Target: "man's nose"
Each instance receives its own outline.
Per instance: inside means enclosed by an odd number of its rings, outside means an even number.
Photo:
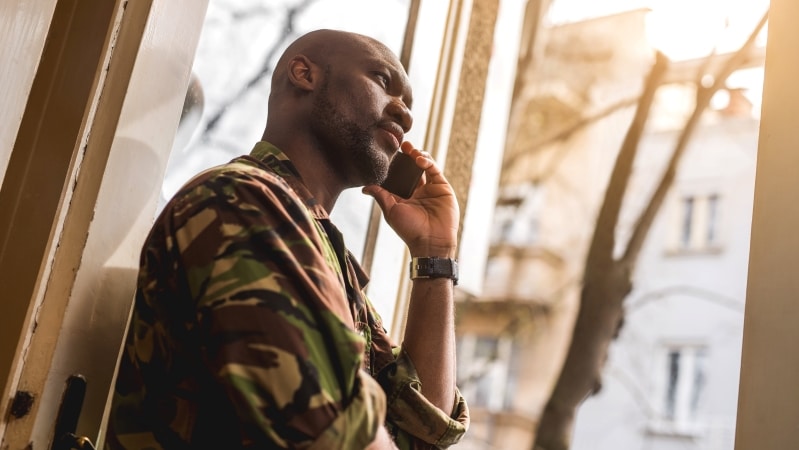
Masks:
[[[406,106],[404,102],[399,99],[394,99],[389,106],[389,113],[403,129],[403,132],[407,133],[411,129],[413,122],[413,118],[410,109]]]

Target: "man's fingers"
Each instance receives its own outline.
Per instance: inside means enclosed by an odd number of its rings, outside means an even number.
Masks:
[[[389,208],[396,204],[396,200],[392,194],[388,191],[381,187],[377,185],[371,185],[365,186],[362,190],[363,193],[372,196],[384,212],[388,211]]]

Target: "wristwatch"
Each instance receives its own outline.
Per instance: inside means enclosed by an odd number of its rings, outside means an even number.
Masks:
[[[410,268],[410,279],[441,278],[448,278],[452,280],[455,286],[457,285],[459,276],[458,269],[458,261],[452,258],[426,257],[415,257],[411,259]]]

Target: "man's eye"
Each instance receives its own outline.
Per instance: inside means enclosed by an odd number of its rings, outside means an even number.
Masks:
[[[388,76],[382,73],[376,73],[375,76],[379,81],[383,88],[387,88],[389,85],[389,80],[390,80]]]

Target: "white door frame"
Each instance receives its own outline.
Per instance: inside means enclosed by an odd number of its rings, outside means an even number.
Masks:
[[[63,62],[61,66],[48,66],[46,55],[39,64],[28,61],[14,80],[21,92],[30,91],[19,134],[23,133],[26,121],[54,113],[48,107],[62,101],[84,105],[79,126],[75,130],[75,141],[63,143],[72,154],[66,159],[59,201],[51,210],[52,222],[41,225],[51,230],[45,248],[41,253],[35,285],[28,289],[29,297],[17,298],[13,317],[5,313],[6,305],[0,305],[0,315],[20,332],[15,353],[0,355],[7,363],[1,409],[7,411],[14,398],[28,398],[29,402],[17,402],[16,414],[1,417],[0,428],[3,449],[48,448],[66,377],[79,373],[86,378],[88,387],[77,432],[98,440],[119,350],[124,335],[133,294],[140,245],[151,224],[162,179],[177,127],[208,0],[117,0],[112,12],[78,27],[64,26],[65,40],[95,39],[107,28],[102,52],[92,59]],[[81,7],[96,8],[102,0],[37,0],[33,6],[26,0],[15,0],[35,10],[38,28],[22,28],[22,34],[29,32],[33,48],[44,48],[43,36],[57,27],[58,20],[78,20]],[[85,65],[95,68],[89,92],[78,98],[59,99],[76,93],[57,89],[47,90],[48,99],[39,111],[31,110],[32,98],[43,93],[32,80],[55,68],[69,71]],[[11,161],[3,190],[16,193],[26,180],[12,172],[15,155],[12,151],[5,160]],[[3,226],[16,236],[25,236],[24,221],[3,218]],[[0,54],[4,60],[32,49],[19,45]],[[22,218],[31,204],[23,197],[16,202]],[[56,122],[40,127],[43,136],[59,126]],[[94,36],[80,36],[80,29],[96,27]],[[46,164],[47,151],[42,153],[32,167]],[[19,115],[19,102],[2,114]],[[14,238],[5,241],[3,251],[16,246]],[[35,143],[25,150],[40,151]],[[0,43],[11,37],[0,34]]]

